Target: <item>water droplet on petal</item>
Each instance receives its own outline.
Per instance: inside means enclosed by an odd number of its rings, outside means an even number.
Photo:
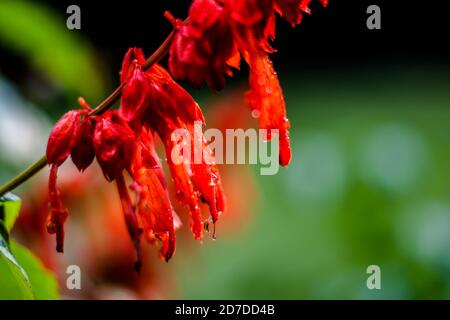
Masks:
[[[253,110],[252,110],[251,114],[253,118],[257,119],[259,118],[261,114],[259,110],[255,109]]]

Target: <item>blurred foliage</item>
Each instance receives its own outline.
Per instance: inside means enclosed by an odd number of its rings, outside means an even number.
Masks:
[[[45,269],[39,259],[27,249],[14,241],[11,241],[11,249],[18,262],[27,272],[31,286],[34,295],[34,299],[54,300],[59,298],[58,290],[58,284],[53,273]]]
[[[180,243],[177,254],[180,261],[177,276],[180,286],[179,298],[244,299],[407,299],[450,298],[450,146],[448,138],[450,134],[450,98],[448,70],[409,68],[386,69],[382,72],[358,73],[323,73],[286,77],[284,81],[289,116],[292,126],[293,161],[289,168],[281,168],[277,176],[259,176],[259,169],[253,168],[262,192],[245,235],[221,235],[220,221],[217,228],[218,240],[200,248],[197,259],[192,259]],[[380,265],[382,290],[370,290],[366,288],[367,266]]]
[[[20,199],[12,194],[8,194],[0,199],[0,295],[0,299],[58,299],[58,288],[56,280],[53,274],[44,269],[40,261],[30,252],[25,248],[13,241],[9,241],[9,233],[12,227],[20,209]]]
[[[2,223],[4,227],[6,232],[10,232],[19,214],[21,205],[21,201],[19,197],[11,193],[8,193],[3,196],[0,196],[0,223]]]
[[[64,15],[53,12],[51,8],[34,1],[16,0],[1,0],[0,5],[0,41],[5,47],[30,61],[31,65],[47,76],[65,92],[75,95],[82,95],[88,99],[97,98],[105,91],[104,78],[102,78],[94,52],[90,45],[86,42],[75,32],[67,29]]]

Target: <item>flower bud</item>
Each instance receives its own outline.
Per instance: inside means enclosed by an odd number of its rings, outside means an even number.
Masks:
[[[81,115],[83,111],[79,110],[73,110],[66,113],[56,124],[53,128],[50,134],[48,141],[46,152],[47,160],[49,164],[53,164],[60,166],[67,158],[70,154],[73,146],[75,142],[75,139],[79,125],[80,114]]]

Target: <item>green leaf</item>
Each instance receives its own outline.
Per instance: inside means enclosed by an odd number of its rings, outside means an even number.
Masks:
[[[11,193],[8,193],[0,197],[0,224],[4,224],[7,232],[10,232],[12,228],[19,213],[21,205],[21,199],[17,196]]]
[[[11,299],[58,299],[58,287],[57,282],[53,274],[45,269],[41,262],[27,249],[13,241],[9,241],[9,234],[19,213],[21,202],[20,198],[10,193],[0,197],[0,300]]]
[[[2,236],[3,232],[0,235],[0,300],[13,299],[34,299],[34,295],[32,290],[30,281],[26,272],[19,264],[16,260],[10,249],[10,247],[6,239]],[[5,227],[0,223],[0,229]]]
[[[20,265],[25,269],[28,275],[34,295],[35,299],[44,300],[54,300],[59,298],[58,284],[54,274],[45,268],[39,259],[27,249],[14,241],[11,241],[11,249]]]

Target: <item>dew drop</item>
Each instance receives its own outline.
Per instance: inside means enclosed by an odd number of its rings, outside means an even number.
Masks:
[[[251,114],[253,118],[257,119],[259,118],[261,114],[259,110],[255,109],[253,109],[251,113]]]

